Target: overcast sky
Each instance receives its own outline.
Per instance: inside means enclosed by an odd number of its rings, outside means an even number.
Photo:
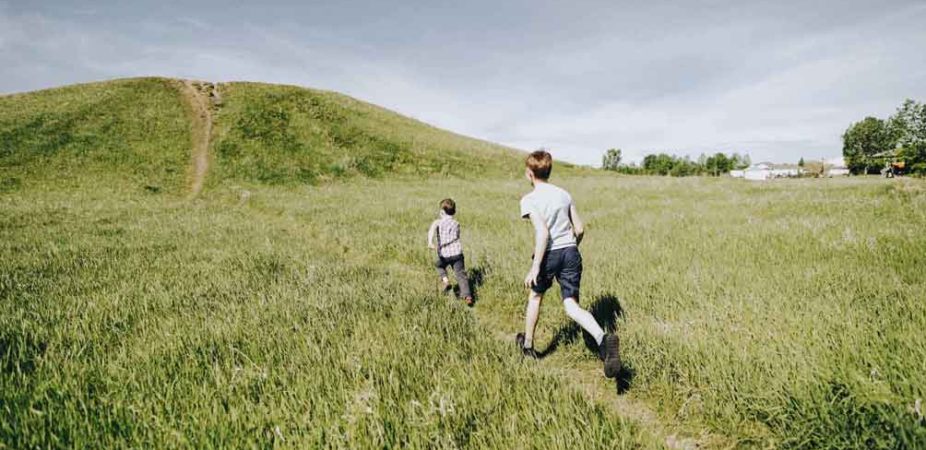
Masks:
[[[887,117],[905,98],[926,99],[926,1],[652,1],[642,2],[429,0],[415,1],[259,1],[240,6],[208,0],[189,2],[0,0],[0,92],[8,93],[118,77],[154,75],[221,81],[243,80],[294,84],[343,92],[444,128],[527,150],[542,146],[550,148],[556,157],[583,164],[599,164],[603,150],[619,146],[631,160],[659,150],[696,157],[700,152],[747,152],[756,161],[794,162],[798,159],[840,155],[840,135],[850,123],[869,115]]]

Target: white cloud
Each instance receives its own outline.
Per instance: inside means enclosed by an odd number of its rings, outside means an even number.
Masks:
[[[70,83],[127,76],[158,75],[225,81],[246,80],[293,84],[340,91],[450,130],[522,148],[552,147],[561,158],[594,165],[605,148],[620,146],[631,160],[653,151],[688,153],[727,151],[749,152],[756,159],[786,161],[840,153],[839,135],[849,123],[868,115],[887,115],[907,96],[926,100],[926,59],[918,57],[926,43],[926,4],[897,2],[875,8],[863,2],[767,5],[715,2],[699,10],[673,3],[583,11],[583,5],[562,9],[524,5],[492,11],[500,17],[479,15],[488,5],[470,4],[453,15],[436,7],[391,9],[377,3],[367,19],[358,21],[357,5],[293,5],[240,10],[204,1],[183,16],[161,15],[140,6],[99,7],[92,11],[55,14],[63,8],[0,5],[0,92],[22,91]],[[408,18],[417,13],[434,15]]]

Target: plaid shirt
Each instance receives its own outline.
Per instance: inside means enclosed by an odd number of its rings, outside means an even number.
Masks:
[[[438,252],[439,256],[446,258],[462,254],[462,245],[460,241],[460,224],[451,216],[444,215],[438,220],[436,234],[437,238]]]

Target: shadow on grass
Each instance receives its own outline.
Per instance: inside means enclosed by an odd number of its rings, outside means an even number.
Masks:
[[[599,353],[599,347],[594,338],[579,327],[577,323],[571,321],[558,329],[551,341],[545,349],[539,353],[539,357],[543,359],[556,351],[561,345],[573,343],[581,336],[587,349],[597,357]],[[623,317],[623,311],[618,297],[611,294],[606,294],[595,298],[588,310],[607,333],[615,333],[618,318]],[[616,378],[617,389],[618,393],[626,392],[630,387],[635,374],[634,368],[623,363],[621,369]]]

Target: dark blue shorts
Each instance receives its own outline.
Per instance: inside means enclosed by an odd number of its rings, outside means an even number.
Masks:
[[[563,299],[572,298],[578,300],[579,294],[582,270],[582,257],[576,245],[564,248],[547,251],[541,263],[541,267],[536,284],[531,288],[535,293],[543,294],[551,287],[554,279],[559,283]]]
[[[458,261],[466,261],[462,253],[461,254],[448,257],[443,257],[438,254],[437,258],[435,262],[435,266],[439,269],[445,268],[452,265]]]

